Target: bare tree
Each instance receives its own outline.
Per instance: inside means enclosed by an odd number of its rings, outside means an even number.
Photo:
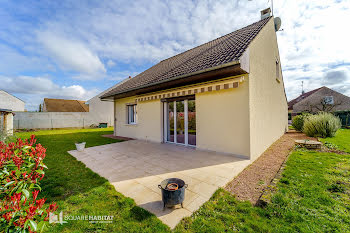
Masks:
[[[304,109],[305,112],[309,112],[312,113],[321,111],[324,112],[334,112],[332,111],[336,108],[335,107],[343,104],[343,102],[339,100],[338,101],[334,100],[335,101],[331,104],[328,103],[323,99],[316,103],[313,103],[307,102],[301,105]]]

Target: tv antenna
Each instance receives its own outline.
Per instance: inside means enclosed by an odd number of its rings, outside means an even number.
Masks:
[[[271,0],[271,9],[272,17],[274,15],[273,6],[273,0]],[[267,1],[269,2],[270,0]]]
[[[302,86],[301,84],[302,88],[302,95],[305,93],[303,87],[304,81],[302,81]]]

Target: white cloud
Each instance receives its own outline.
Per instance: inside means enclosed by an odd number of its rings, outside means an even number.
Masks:
[[[277,33],[282,64],[284,72],[283,73],[286,85],[287,94],[290,99],[297,97],[301,92],[301,81],[304,81],[304,90],[309,91],[324,85],[338,90],[345,94],[350,94],[344,90],[347,88],[340,89],[336,87],[340,84],[335,81],[324,83],[324,77],[330,72],[334,72],[338,66],[343,66],[344,73],[345,77],[349,77],[350,67],[345,64],[350,62],[350,48],[347,44],[350,37],[350,32],[344,28],[344,23],[350,22],[350,14],[348,14],[350,5],[348,0],[343,1],[329,0],[324,1],[275,1],[275,13],[282,18],[282,28],[285,30]],[[350,90],[350,82],[342,82],[341,85],[345,86]]]
[[[216,1],[211,0],[194,2],[185,0],[172,1],[153,0],[149,1],[137,0],[132,2],[114,1],[102,1],[92,7],[84,4],[72,8],[71,17],[61,17],[46,23],[45,30],[51,32],[59,31],[63,34],[84,41],[89,48],[104,58],[111,59],[116,62],[125,62],[129,63],[138,62],[155,62],[191,48],[237,29],[255,21],[259,20],[259,10],[267,6],[267,1],[238,1],[234,2],[222,0]]]
[[[29,110],[37,110],[38,106],[42,102],[44,98],[55,98],[70,99],[87,100],[101,92],[96,89],[92,89],[88,90],[80,85],[61,86],[55,83],[51,79],[44,77],[34,77],[26,76],[12,77],[0,76],[0,89],[19,96],[26,102],[26,108]]]
[[[11,15],[11,11],[0,9],[0,19],[12,25],[0,25],[0,34],[1,38],[14,44],[25,52],[19,56],[7,52],[0,59],[0,70],[10,72],[23,71],[22,67],[36,67],[38,73],[57,68],[77,72],[67,77],[83,80],[93,80],[111,77],[116,81],[137,74],[129,70],[143,71],[140,68],[171,56],[218,37],[259,20],[261,10],[269,6],[272,1],[262,0],[245,1],[207,0],[194,1],[182,0],[136,0],[132,1],[114,0],[92,2],[86,1],[67,1],[61,0],[60,4],[38,3],[37,8],[48,9],[51,13],[49,18],[46,11],[41,15],[25,6],[19,7],[22,13],[38,19],[37,23],[32,25],[30,21],[17,19]],[[325,84],[324,79],[328,73],[341,69],[347,79],[343,82],[328,82],[327,85],[348,94],[350,89],[350,48],[349,44],[350,32],[346,27],[350,19],[349,0],[316,0],[302,1],[288,0],[286,1],[274,1],[274,14],[281,17],[284,31],[277,33],[287,95],[289,99],[296,97],[301,91],[301,81],[303,81],[306,92]],[[39,38],[43,51],[34,38]],[[0,45],[0,52],[6,51]],[[51,66],[58,63],[59,67]],[[45,58],[49,56],[51,60]]]
[[[38,55],[28,56],[24,55],[19,51],[9,46],[4,44],[0,44],[0,69],[1,73],[14,74],[19,72],[38,71],[46,72],[49,71],[54,71],[55,67],[46,59],[41,59]]]
[[[206,42],[254,22],[260,19],[260,11],[271,4],[265,0],[243,1],[208,0],[198,1],[189,1],[185,0],[171,1],[154,0],[148,1],[136,0],[132,2],[114,1],[102,1],[92,7],[88,5],[83,5],[73,9],[72,17],[61,17],[55,21],[48,21],[46,30],[53,31],[61,31],[66,35],[73,35],[85,44],[88,48],[107,60],[107,67],[111,69],[118,62],[137,65],[147,62],[156,62]],[[301,93],[300,80],[304,79],[306,88],[312,88],[322,86],[322,76],[332,68],[330,66],[343,63],[350,63],[350,48],[347,44],[350,37],[349,31],[344,29],[344,23],[350,21],[349,6],[349,0],[341,1],[335,0],[315,1],[274,1],[274,14],[282,18],[282,24],[283,32],[278,32],[278,39],[287,92],[289,99]]]
[[[89,75],[81,77],[88,77],[88,79],[93,79],[94,75],[99,75],[106,72],[104,65],[100,60],[98,56],[95,54],[86,46],[83,43],[70,38],[70,39],[62,37],[50,32],[39,32],[38,35],[39,41],[41,41],[51,56],[61,65],[63,69],[73,70],[85,74]]]
[[[108,60],[107,65],[108,67],[112,67],[116,65],[116,63],[114,61],[110,60]]]

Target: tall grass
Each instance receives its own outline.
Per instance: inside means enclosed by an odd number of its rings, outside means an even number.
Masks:
[[[308,113],[303,113],[303,114],[295,116],[296,117],[293,117],[292,121],[292,125],[297,131],[301,131],[303,130],[304,122],[308,116],[312,115]]]
[[[303,131],[307,136],[316,137],[326,138],[327,137],[334,137],[337,131],[337,130],[341,128],[341,122],[339,118],[330,113],[321,112],[315,115],[311,115],[306,118],[303,127]]]

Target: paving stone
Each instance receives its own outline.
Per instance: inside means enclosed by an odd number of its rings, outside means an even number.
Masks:
[[[191,212],[193,212],[199,209],[208,199],[199,195],[197,196],[199,197],[197,197],[191,202],[185,205],[184,208],[185,208]]]
[[[208,200],[218,188],[223,186],[241,172],[245,167],[249,165],[250,161],[246,160],[230,155],[198,150],[181,146],[167,144],[153,143],[140,140],[132,140],[123,142],[87,148],[83,152],[69,151],[70,154],[85,163],[90,169],[109,180],[116,190],[126,196],[134,199],[136,204],[155,214],[158,218],[173,229],[183,217],[189,216]],[[185,193],[184,209],[179,205],[173,208],[167,208],[163,211],[163,204],[161,200],[161,191],[158,187],[162,180],[173,177],[183,179],[188,186]]]

